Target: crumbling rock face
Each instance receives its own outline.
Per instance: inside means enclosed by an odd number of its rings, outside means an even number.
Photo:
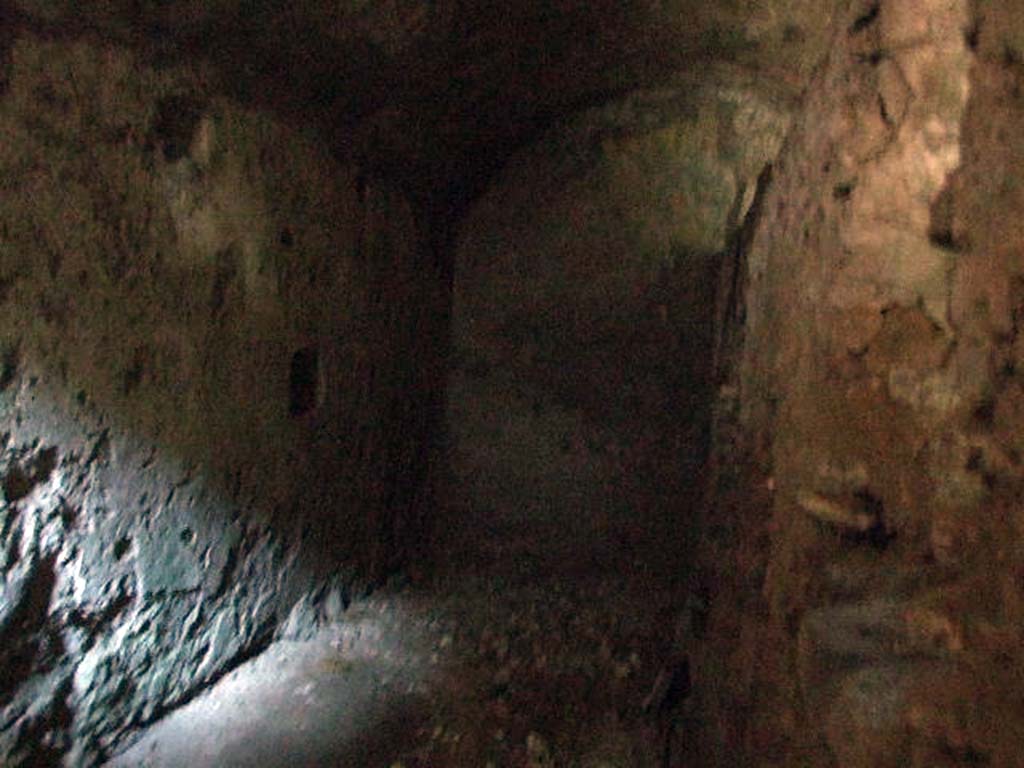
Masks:
[[[731,470],[739,458],[719,443],[719,498],[709,515],[708,584],[716,585],[710,637],[733,639],[708,655],[705,667],[725,683],[708,701],[710,722],[729,723],[719,734],[718,763],[736,764],[724,743],[771,765],[908,766],[1019,765],[1019,679],[1021,618],[1019,480],[1016,450],[1019,215],[1019,142],[1013,142],[1023,116],[1020,86],[1021,15],[1014,2],[852,2],[840,21],[828,63],[816,76],[766,195],[760,228],[745,256],[746,339],[727,387],[738,400],[737,420],[719,422],[725,433],[738,438],[747,478]],[[722,561],[740,564],[740,574],[722,575]],[[733,530],[714,527],[729,519]]]
[[[415,534],[427,424],[420,415],[433,350],[410,339],[416,328],[444,321],[443,294],[416,264],[423,238],[401,197],[335,163],[316,139],[208,93],[200,69],[148,69],[119,47],[45,42],[23,34],[11,48],[7,86],[0,97],[0,490],[0,763],[52,765],[64,753],[75,766],[96,761],[136,726],[151,721],[281,634],[301,634],[342,609],[351,590],[391,566]]]

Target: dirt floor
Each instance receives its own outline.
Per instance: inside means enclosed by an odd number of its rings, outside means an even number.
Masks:
[[[548,404],[527,407],[508,391],[474,390],[472,382],[456,381],[453,391],[455,495],[438,532],[439,567],[422,581],[379,591],[350,607],[344,624],[327,628],[311,642],[277,644],[218,683],[208,693],[159,722],[110,766],[405,766],[511,766],[653,766],[677,765],[689,764],[688,722],[692,722],[681,676],[681,647],[687,623],[701,608],[686,592],[685,543],[669,536],[670,524],[685,502],[678,493],[637,495],[648,478],[643,468],[626,460],[614,436],[588,426],[578,413]]]

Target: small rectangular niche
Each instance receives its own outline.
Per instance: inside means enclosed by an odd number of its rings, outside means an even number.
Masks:
[[[322,393],[322,389],[319,360],[319,352],[316,346],[307,346],[297,350],[291,358],[289,380],[289,414],[293,417],[299,417],[315,411],[320,404]]]

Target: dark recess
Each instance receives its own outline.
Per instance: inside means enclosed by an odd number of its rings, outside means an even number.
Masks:
[[[17,348],[9,348],[4,350],[0,359],[0,391],[6,390],[12,383],[16,377],[19,364],[19,352]]]
[[[119,561],[128,553],[131,547],[131,538],[126,536],[120,538],[114,545],[114,549],[113,551],[115,559]]]
[[[833,198],[840,201],[846,201],[851,197],[854,187],[852,183],[842,183],[833,187]]]
[[[862,489],[855,494],[855,498],[861,511],[876,522],[866,531],[846,534],[842,537],[851,543],[865,544],[878,551],[885,551],[892,540],[896,538],[896,533],[885,523],[885,511],[883,502],[878,497],[866,490]]]
[[[941,191],[932,204],[928,235],[932,244],[942,249],[953,252],[959,252],[964,250],[964,243],[958,241],[954,229],[956,209],[955,190],[950,181]]]
[[[971,51],[977,51],[980,42],[981,26],[981,21],[977,17],[964,32],[965,42]]]
[[[871,5],[864,14],[857,18],[851,26],[849,30],[850,34],[856,34],[865,30],[873,24],[879,18],[881,10],[881,3],[877,2]]]
[[[161,150],[165,159],[170,162],[175,162],[187,154],[202,112],[202,105],[195,100],[186,96],[171,96],[162,100],[158,106],[152,129],[153,144]]]
[[[289,415],[294,416],[301,416],[313,411],[317,405],[319,385],[319,359],[318,350],[314,347],[305,347],[295,352],[291,360],[289,386]]]

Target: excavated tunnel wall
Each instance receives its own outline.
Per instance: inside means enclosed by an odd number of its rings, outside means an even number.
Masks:
[[[829,59],[816,75],[767,189],[758,228],[743,256],[745,322],[732,328],[733,373],[720,404],[715,459],[717,486],[705,519],[704,583],[713,606],[704,641],[695,645],[697,666],[710,684],[700,687],[709,764],[880,766],[1020,765],[1022,609],[1020,422],[1021,218],[1024,16],[1016,2],[881,1],[848,3],[838,17]]]
[[[444,293],[419,265],[423,240],[402,197],[338,164],[316,137],[209,94],[201,66],[152,69],[118,47],[82,42],[46,42],[25,33],[12,44],[0,99],[0,570],[0,763],[50,765],[65,753],[76,766],[99,758],[124,735],[181,702],[278,635],[300,635],[341,612],[351,591],[394,565],[415,536],[427,434],[421,407],[433,350],[417,339],[445,314]]]
[[[758,174],[776,155],[789,122],[795,95],[736,68],[724,66],[696,74],[681,74],[657,89],[642,90],[572,117],[511,158],[461,224],[456,260],[451,408],[454,471],[460,496],[479,506],[498,508],[515,498],[522,525],[566,543],[565,560],[585,551],[631,552],[638,565],[684,580],[686,555],[696,531],[689,525],[706,449],[712,399],[716,286],[736,228],[751,204]]]
[[[455,375],[486,402],[497,373],[519,372],[524,423],[532,423],[537,393],[632,427],[671,404],[683,421],[708,405],[688,392],[672,362],[686,359],[685,327],[706,255],[725,260],[715,316],[722,319],[712,379],[697,381],[714,400],[711,483],[703,513],[678,516],[699,546],[691,584],[707,609],[686,640],[693,667],[694,759],[704,765],[1013,766],[1019,762],[1022,597],[1020,285],[1024,19],[1014,0],[885,0],[839,3],[830,50],[801,101],[764,99],[775,74],[798,90],[816,58],[798,43],[820,31],[804,18],[820,5],[800,0],[756,15],[783,61],[750,59],[759,37],[736,39],[723,81],[641,92],[517,158],[462,222],[459,265],[468,290],[456,297]],[[436,235],[396,192],[341,163],[289,95],[339,97],[328,119],[347,116],[329,56],[297,92],[254,64],[272,45],[234,61],[243,44],[216,50],[234,89],[212,88],[219,75],[180,55],[158,69],[118,46],[0,32],[0,572],[0,760],[17,765],[94,762],[135,728],[188,698],[277,635],[297,636],[341,612],[351,591],[402,559],[421,531],[428,457],[439,423],[450,294]],[[365,142],[388,141],[415,157],[424,135],[403,132],[424,108],[428,153],[444,153],[446,116],[414,100],[385,109],[383,80],[351,120],[368,119]],[[371,51],[402,72],[405,35],[432,29],[417,10],[392,40],[385,25]],[[626,355],[645,375],[596,377]],[[432,156],[414,169],[427,189],[446,159]],[[642,328],[653,349],[638,348],[623,327]],[[227,91],[268,107],[260,113],[223,97]],[[657,455],[658,472],[673,473],[672,456]],[[90,25],[121,23],[90,10]],[[688,4],[664,3],[688,23]],[[637,407],[626,413],[615,398],[625,392]]]

